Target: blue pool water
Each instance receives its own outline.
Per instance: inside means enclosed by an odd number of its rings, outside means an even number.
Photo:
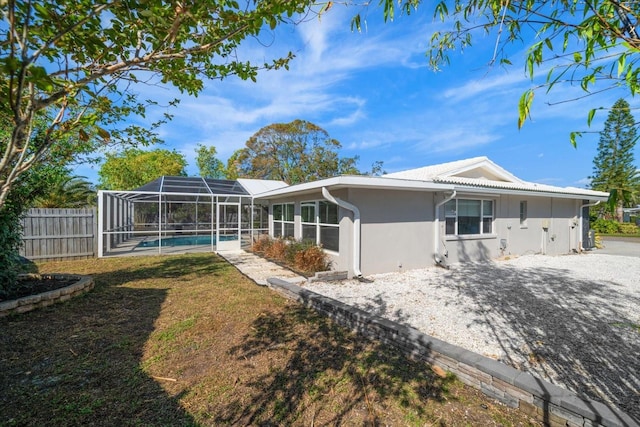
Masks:
[[[212,236],[208,235],[203,235],[199,236],[180,236],[164,238],[161,241],[163,247],[168,246],[179,246],[202,245],[208,245],[212,244]],[[136,246],[140,247],[159,247],[159,239],[154,240],[149,240],[141,242]],[[237,236],[221,236],[221,241],[237,240]],[[213,242],[215,245],[216,240],[214,236]]]

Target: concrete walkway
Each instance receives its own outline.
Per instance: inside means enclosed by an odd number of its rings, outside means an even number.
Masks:
[[[267,286],[267,278],[278,278],[285,279],[291,283],[296,283],[307,282],[306,278],[299,275],[286,268],[250,253],[245,251],[235,251],[231,252],[219,252],[218,255],[222,257],[237,268],[242,273],[254,281],[259,285],[263,286]]]

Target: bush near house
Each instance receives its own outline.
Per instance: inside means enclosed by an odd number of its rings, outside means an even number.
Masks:
[[[330,267],[330,262],[326,254],[321,247],[308,240],[297,241],[279,238],[273,239],[267,236],[263,236],[254,242],[252,246],[252,251],[274,261],[281,263],[306,274],[313,274],[320,271],[327,271]]]
[[[638,234],[640,231],[639,227],[637,225],[630,223],[620,223],[614,220],[603,219],[601,218],[596,220],[591,223],[591,228],[595,231],[599,233],[606,234]]]

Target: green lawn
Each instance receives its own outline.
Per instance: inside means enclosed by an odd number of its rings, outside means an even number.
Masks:
[[[40,264],[40,272],[88,274],[95,278],[95,290],[67,302],[28,313],[0,319],[0,426],[81,425],[113,426],[128,425],[161,426],[192,425],[452,425],[531,425],[528,416],[503,406],[466,387],[452,377],[440,378],[424,363],[410,361],[388,347],[362,339],[267,288],[257,286],[214,254],[177,256],[115,258]]]

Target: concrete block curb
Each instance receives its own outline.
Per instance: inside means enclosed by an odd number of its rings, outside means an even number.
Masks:
[[[293,299],[331,318],[343,326],[366,336],[395,346],[411,357],[418,357],[453,373],[463,382],[512,407],[519,408],[524,412],[548,425],[579,426],[640,427],[640,423],[621,411],[594,400],[580,398],[575,393],[494,360],[424,334],[413,328],[393,322],[325,296],[320,295],[282,279],[271,278],[266,281],[272,288]]]

